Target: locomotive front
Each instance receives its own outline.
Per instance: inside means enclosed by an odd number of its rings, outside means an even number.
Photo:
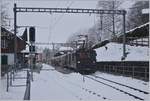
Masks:
[[[89,49],[91,50],[81,49],[77,51],[76,56],[77,70],[80,72],[84,71],[91,72],[89,71],[94,72],[96,68],[96,54],[95,50]]]

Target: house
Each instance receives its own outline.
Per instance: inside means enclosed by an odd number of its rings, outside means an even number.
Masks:
[[[1,28],[1,71],[3,75],[4,73],[4,72],[8,70],[9,67],[14,65],[14,52],[15,48],[14,50],[15,35],[13,33],[2,27]],[[26,47],[26,42],[21,38],[17,36],[17,54],[19,54],[21,50],[25,49]],[[18,59],[19,57],[17,56],[17,60],[20,60]]]

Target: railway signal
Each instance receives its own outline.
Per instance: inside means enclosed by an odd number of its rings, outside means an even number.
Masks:
[[[30,27],[29,32],[29,41],[31,42],[35,42],[35,27]]]

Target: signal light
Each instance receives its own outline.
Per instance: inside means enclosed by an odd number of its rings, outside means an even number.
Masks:
[[[35,27],[30,27],[29,32],[29,41],[34,42],[35,42]]]
[[[35,52],[35,46],[29,46],[29,51],[31,52]]]

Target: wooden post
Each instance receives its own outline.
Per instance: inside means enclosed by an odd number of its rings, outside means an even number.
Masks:
[[[117,67],[115,67],[115,74],[117,74]]]
[[[141,43],[143,47],[144,45],[143,38],[141,38]]]
[[[124,66],[123,64],[122,71],[123,76],[124,74]]]
[[[145,72],[144,70],[145,75],[144,73],[145,77],[144,79],[147,80],[147,68],[145,66]]]
[[[132,78],[134,78],[134,66],[132,66]]]

